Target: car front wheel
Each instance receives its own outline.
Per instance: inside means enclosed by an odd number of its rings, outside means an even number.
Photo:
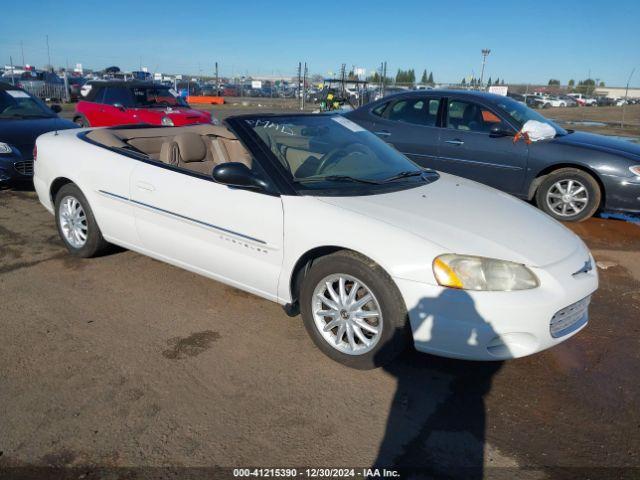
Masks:
[[[57,192],[55,200],[55,216],[59,234],[69,252],[75,256],[87,258],[99,255],[107,249],[109,245],[104,239],[88,202],[78,187],[74,184],[66,184]]]
[[[367,258],[350,251],[340,251],[314,261],[303,281],[300,297],[301,311],[305,327],[318,348],[332,359],[350,367],[360,369],[371,369],[387,364],[392,360],[406,347],[409,337],[407,313],[404,302],[394,282],[382,268]]]
[[[578,222],[588,219],[598,210],[601,199],[601,191],[598,183],[589,173],[573,168],[563,168],[553,172],[547,176],[538,189],[536,196],[537,206],[557,220]]]

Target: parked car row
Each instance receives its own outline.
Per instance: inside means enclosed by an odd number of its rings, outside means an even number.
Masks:
[[[71,254],[86,257],[97,255],[112,243],[164,260],[282,304],[291,316],[301,312],[306,328],[317,346],[331,358],[355,368],[370,368],[390,362],[410,339],[418,350],[440,355],[475,360],[499,360],[532,354],[562,342],[587,325],[589,301],[598,281],[593,259],[581,240],[552,220],[581,221],[600,209],[640,211],[640,147],[632,143],[563,129],[513,98],[475,91],[439,90],[407,91],[380,99],[346,114],[250,115],[229,118],[224,127],[212,124],[210,114],[194,110],[170,87],[146,82],[101,81],[87,83],[73,123],[59,119],[53,110],[21,89],[5,84],[0,90],[0,123],[0,157],[0,181],[32,179],[41,203],[55,215],[61,239]],[[538,121],[552,128],[553,138],[537,142],[515,141],[527,121]],[[331,222],[331,228],[317,229],[318,218]],[[513,197],[534,202],[544,214]],[[76,127],[106,127],[65,132]],[[210,205],[234,205],[230,208],[214,208]]]

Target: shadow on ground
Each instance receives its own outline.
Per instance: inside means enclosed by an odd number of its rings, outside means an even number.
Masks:
[[[486,419],[485,398],[492,386],[492,379],[502,366],[502,362],[475,362],[442,358],[419,353],[412,349],[384,369],[397,379],[397,389],[388,416],[385,434],[381,442],[375,467],[397,469],[416,478],[449,478],[482,479],[484,473],[486,442]],[[479,336],[486,335],[492,338],[496,335],[489,322],[480,316],[475,307],[473,300],[466,292],[459,290],[449,290],[434,299],[423,298],[410,314],[426,322],[431,322],[431,343],[436,347],[447,341],[451,349],[457,346],[449,342],[460,342],[459,346],[472,352],[475,348],[484,349],[484,343],[475,341]],[[452,377],[449,394],[437,403],[434,411],[426,407],[437,402],[429,386],[437,377]],[[463,331],[457,330],[457,335],[452,335],[451,321],[443,316],[430,313],[448,311],[453,303],[458,316],[464,318]]]

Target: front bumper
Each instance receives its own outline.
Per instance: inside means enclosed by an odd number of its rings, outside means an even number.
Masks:
[[[485,292],[458,290],[395,278],[407,305],[416,350],[447,357],[474,360],[501,360],[526,356],[544,350],[564,341],[586,326],[588,318],[586,311],[557,337],[552,336],[552,319],[565,309],[589,297],[598,288],[598,277],[594,260],[585,248],[581,247],[568,258],[544,268],[531,268],[540,280],[540,286],[534,289],[510,292]],[[586,260],[591,260],[592,270],[575,275],[585,264]]]
[[[24,159],[20,157],[11,155],[0,159],[0,183],[26,183],[31,182],[33,175],[33,166],[34,164],[32,159]]]
[[[605,208],[609,210],[614,210],[632,212],[640,212],[640,177],[630,177],[608,176],[601,176],[605,189]]]

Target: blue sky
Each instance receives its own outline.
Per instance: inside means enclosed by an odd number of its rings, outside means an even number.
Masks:
[[[307,61],[311,72],[323,74],[338,70],[341,63],[363,67],[370,71],[386,59],[390,74],[401,68],[434,71],[435,81],[456,82],[473,74],[479,76],[482,47],[491,48],[485,76],[505,78],[509,82],[545,82],[552,77],[566,83],[569,79],[600,78],[610,85],[625,85],[632,68],[638,68],[630,84],[640,86],[640,0],[624,0],[608,3],[583,1],[490,2],[454,1],[325,1],[313,2],[281,0],[261,1],[245,0],[241,1],[89,0],[23,0],[6,2],[0,16],[0,63],[7,64],[11,55],[15,63],[21,63],[21,40],[24,46],[25,62],[41,66],[47,62],[45,35],[49,35],[52,63],[60,65],[80,63],[91,68],[102,68],[115,64],[126,70],[137,69],[141,63],[152,71],[212,74],[213,64],[217,59],[222,74],[294,74],[299,60]]]

